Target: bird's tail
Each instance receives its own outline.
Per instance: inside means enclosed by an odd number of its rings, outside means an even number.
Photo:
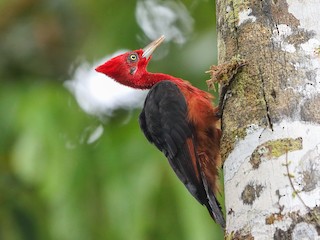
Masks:
[[[223,228],[227,227],[226,226],[226,223],[222,212],[221,207],[215,196],[210,189],[208,189],[207,193],[208,199],[208,203],[210,203],[206,206],[212,218]]]
[[[203,184],[207,195],[207,199],[208,201],[205,205],[214,221],[219,224],[222,228],[225,228],[226,227],[226,223],[223,215],[221,207],[215,195],[209,186],[204,171],[201,171],[201,175]]]

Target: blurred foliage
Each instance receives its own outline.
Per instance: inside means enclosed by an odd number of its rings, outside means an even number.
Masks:
[[[96,117],[86,115],[79,107],[74,98],[63,86],[63,81],[71,77],[69,69],[80,57],[92,61],[98,59],[120,48],[141,48],[145,38],[141,30],[135,21],[135,1],[104,1],[72,0],[68,1],[32,0],[0,0],[0,110],[0,239],[10,240],[39,239],[75,239],[79,240],[96,239],[222,239],[222,232],[214,223],[205,209],[194,200],[177,179],[162,154],[146,141],[138,126],[138,111],[128,112],[118,110],[113,117],[100,122]],[[207,76],[203,72],[215,61],[214,18],[214,2],[186,0],[184,1],[195,21],[195,29],[191,40],[184,46],[170,46],[169,54],[163,59],[151,64],[150,70],[165,72],[188,79],[197,79],[193,83],[204,88]],[[92,144],[87,143],[92,132],[102,124],[104,129],[102,136]],[[196,47],[200,37],[205,35],[212,43],[212,49],[203,49]],[[209,59],[206,66],[190,68],[201,58]]]

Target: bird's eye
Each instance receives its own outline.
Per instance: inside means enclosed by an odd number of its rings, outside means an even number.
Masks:
[[[130,60],[128,61],[135,62],[136,62],[138,58],[139,57],[135,54],[130,54],[128,59]]]

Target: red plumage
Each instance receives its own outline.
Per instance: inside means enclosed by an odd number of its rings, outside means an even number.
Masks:
[[[219,119],[217,116],[218,108],[213,107],[211,95],[193,86],[188,82],[176,77],[161,73],[149,73],[146,68],[152,53],[155,49],[164,39],[163,35],[143,49],[125,53],[113,58],[96,68],[96,71],[103,73],[121,84],[138,89],[150,89],[149,93],[145,101],[144,107],[139,118],[140,126],[148,140],[164,153],[174,171],[192,195],[202,204],[206,206],[213,219],[223,227],[225,227],[225,222],[218,202],[215,196],[219,191],[219,186],[218,171],[221,166],[220,151],[220,139],[221,133],[219,127]]]

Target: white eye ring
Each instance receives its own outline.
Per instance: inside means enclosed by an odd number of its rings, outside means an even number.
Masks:
[[[133,54],[129,55],[129,61],[134,62],[136,62],[138,60],[138,56],[136,54]]]

